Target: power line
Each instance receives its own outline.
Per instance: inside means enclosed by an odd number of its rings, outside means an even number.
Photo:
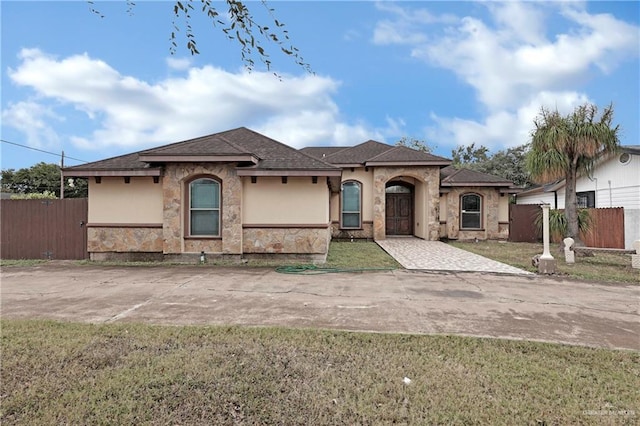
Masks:
[[[1,142],[13,145],[32,150],[60,157],[61,155],[60,153],[56,153],[36,148],[25,145],[20,144],[2,139],[0,139]],[[65,158],[77,161],[84,163],[86,163],[89,161],[79,159],[65,155]]]

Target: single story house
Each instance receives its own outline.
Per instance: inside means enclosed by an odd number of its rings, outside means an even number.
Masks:
[[[351,147],[322,147],[297,150],[245,127],[64,169],[64,177],[83,177],[89,179],[87,248],[91,259],[178,259],[198,256],[202,253],[239,259],[279,254],[315,261],[324,261],[331,238],[365,238],[378,240],[393,236],[414,236],[428,240],[449,239],[503,239],[508,237],[508,194],[516,192],[511,182],[480,173],[452,168],[448,159],[409,148],[370,141]]]
[[[633,249],[633,242],[640,239],[640,145],[621,146],[617,153],[602,158],[596,165],[591,176],[580,175],[576,182],[576,191],[578,207],[583,208],[601,208],[624,207],[624,219],[625,249]],[[565,209],[565,181],[561,180],[523,191],[516,196],[516,204],[536,204],[549,203],[553,209]]]

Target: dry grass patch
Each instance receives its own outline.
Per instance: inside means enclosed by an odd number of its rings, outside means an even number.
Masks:
[[[581,279],[607,282],[640,283],[640,271],[631,267],[631,256],[627,254],[597,253],[589,257],[576,256],[576,263],[572,265],[565,264],[564,253],[556,243],[551,248],[552,254],[557,262],[558,275]],[[490,241],[469,242],[449,242],[456,247],[517,267],[536,273],[537,269],[532,266],[531,261],[532,257],[543,252],[543,245],[534,243],[521,243]]]
[[[92,325],[37,321],[2,321],[1,407],[0,421],[3,425],[22,424],[462,424],[600,424],[604,421],[633,425],[640,414],[637,397],[640,380],[638,353],[530,342],[439,336],[392,335],[270,328],[207,327],[168,327],[133,324]],[[404,376],[412,380],[408,385],[403,382]]]

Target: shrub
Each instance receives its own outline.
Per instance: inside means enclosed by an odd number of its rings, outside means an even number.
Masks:
[[[554,209],[549,210],[549,230],[551,243],[560,243],[566,234],[567,232],[567,219],[564,210]],[[578,217],[578,223],[580,232],[584,234],[589,231],[591,224],[591,218],[588,209],[577,209]],[[542,211],[540,211],[536,217],[535,224],[539,231],[542,231],[543,227],[542,218]]]

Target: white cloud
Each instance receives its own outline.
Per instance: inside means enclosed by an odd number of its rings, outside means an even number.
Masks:
[[[191,66],[192,62],[190,58],[185,58],[168,57],[166,60],[167,66],[171,69],[179,71],[183,71],[188,69]]]
[[[425,132],[430,140],[445,141],[455,145],[469,145],[474,142],[478,145],[483,145],[495,151],[507,147],[514,147],[528,143],[534,120],[540,113],[542,107],[551,110],[557,110],[562,114],[568,114],[577,106],[589,101],[586,95],[576,92],[548,92],[544,91],[537,94],[513,111],[501,110],[490,113],[480,121],[468,119],[440,117],[433,112],[430,118],[436,123],[436,126],[426,128]]]
[[[488,17],[472,16],[463,17],[454,24],[426,32],[426,22],[417,27],[414,16],[427,11],[405,8],[396,4],[384,10],[393,17],[381,20],[376,30],[387,28],[389,22],[394,22],[393,28],[401,29],[392,34],[390,30],[384,39],[387,43],[410,45],[412,56],[435,66],[449,70],[474,89],[480,106],[485,116],[479,119],[432,117],[438,127],[429,129],[430,136],[439,138],[436,142],[464,144],[474,142],[497,148],[526,142],[533,120],[541,105],[560,108],[567,105],[574,106],[587,99],[582,86],[597,69],[606,74],[616,67],[624,58],[637,57],[640,31],[638,27],[620,20],[609,14],[590,14],[583,2],[540,3],[530,2],[487,2],[482,4],[489,13]],[[550,34],[549,23],[552,19],[557,23],[561,19],[564,31]],[[405,28],[411,28],[412,37],[400,31]],[[428,41],[423,41],[416,37],[417,33]],[[373,42],[379,42],[376,31]]]
[[[58,121],[63,121],[63,118],[54,113],[51,109],[36,102],[32,101],[21,101],[23,102],[11,103],[1,114],[3,123],[11,126],[25,135],[27,144],[34,147],[44,147],[51,148],[58,147],[60,143],[60,137],[48,123],[49,118]]]
[[[394,3],[384,2],[378,2],[375,7],[382,12],[386,12],[393,16],[393,19],[386,19],[379,22],[375,26],[372,40],[374,44],[382,45],[397,44],[415,44],[427,42],[428,38],[424,30],[425,25],[440,23],[452,23],[458,21],[458,18],[450,14],[438,15],[434,15],[425,9],[418,9],[409,11]]]
[[[25,49],[20,52],[21,63],[14,69],[9,70],[10,79],[17,84],[32,88],[39,98],[40,104],[33,103],[23,115],[33,112],[32,120],[41,119],[40,128],[47,129],[43,105],[48,101],[55,100],[57,104],[71,106],[85,113],[99,127],[90,135],[73,135],[69,138],[74,144],[88,149],[115,146],[137,148],[176,141],[242,126],[249,127],[296,147],[312,145],[359,143],[371,137],[379,136],[380,132],[362,123],[350,124],[341,121],[340,112],[332,97],[338,89],[340,83],[330,78],[316,75],[286,76],[281,81],[268,72],[232,73],[210,66],[189,69],[186,75],[149,83],[131,76],[123,75],[104,62],[84,54],[58,59],[35,49]],[[19,122],[17,112],[9,109],[3,115],[13,126],[25,130],[28,126]],[[182,62],[173,65],[185,66]]]

